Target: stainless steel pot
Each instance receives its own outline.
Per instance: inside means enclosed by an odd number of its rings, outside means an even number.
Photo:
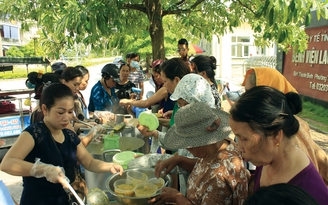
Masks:
[[[88,189],[90,190],[94,188],[99,188],[99,189],[104,191],[108,193],[105,193],[110,197],[110,196],[107,191],[106,191],[105,180],[113,174],[111,172],[101,173],[96,173],[89,171],[85,169],[85,179]],[[103,147],[103,143],[91,143],[86,147],[89,152],[94,158],[99,160],[108,162],[112,162],[112,159],[115,154],[121,152],[119,151],[121,150],[117,149],[102,151]],[[110,200],[113,200],[113,198],[110,198]]]
[[[132,170],[137,170],[146,174],[147,174],[148,178],[152,178],[155,177],[155,169],[153,168],[137,168],[135,169],[131,169],[125,170],[122,176],[121,177],[118,173],[111,176],[106,180],[106,187],[110,194],[114,197],[117,202],[123,205],[145,205],[149,203],[147,201],[150,199],[148,198],[129,197],[127,196],[117,195],[114,191],[114,182],[119,179],[126,179],[127,175],[126,176],[127,171]],[[165,184],[168,188],[172,186],[172,179],[171,175],[167,175],[162,178],[165,180]]]
[[[144,146],[144,141],[138,138],[130,137],[121,137],[119,142],[120,148],[121,149],[115,149],[107,150],[103,151],[103,143],[99,143],[91,142],[86,148],[91,155],[96,159],[107,162],[112,162],[113,160],[113,156],[118,153],[122,151],[132,150],[138,150],[139,148]],[[85,178],[87,186],[89,190],[93,188],[98,188],[104,191],[106,191],[105,180],[112,175],[111,172],[103,173],[96,173],[86,170],[85,171]]]
[[[126,120],[124,119],[131,119],[134,117],[132,115],[128,114],[115,114],[115,123],[118,124],[123,122],[124,121]]]

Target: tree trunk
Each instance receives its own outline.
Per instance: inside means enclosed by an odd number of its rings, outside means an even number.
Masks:
[[[152,62],[151,56],[150,53],[147,53],[146,56],[146,65],[145,63],[146,67],[146,72],[149,73],[149,68]]]
[[[165,58],[164,37],[164,31],[162,21],[162,10],[161,1],[159,0],[149,0],[144,3],[147,5],[148,9],[149,29],[149,33],[151,38],[152,48],[153,60],[158,59],[163,59]]]

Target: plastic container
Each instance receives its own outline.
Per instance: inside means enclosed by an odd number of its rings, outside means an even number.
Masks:
[[[154,177],[156,178],[152,178],[147,181],[149,183],[154,184],[157,188],[157,190],[160,190],[164,187],[165,183],[164,179],[162,178],[158,178]]]
[[[157,189],[156,185],[155,185],[151,183],[145,182],[141,182],[143,183],[139,183],[135,186],[134,191],[136,197],[144,198],[144,197],[148,198],[152,196],[156,195]]]
[[[129,162],[135,158],[136,153],[131,151],[124,151],[119,153],[118,153],[113,156],[113,162],[119,164],[124,168],[122,169],[127,169],[127,166]]]
[[[139,124],[143,126],[147,126],[150,132],[151,131],[152,131],[158,128],[159,124],[159,120],[158,119],[153,113],[143,112],[138,116],[138,118]]]
[[[135,195],[134,191],[135,185],[134,185],[126,180],[127,179],[119,179],[115,181],[113,185],[114,185],[114,192],[119,195],[121,195],[133,197]]]
[[[139,171],[133,170],[131,170],[127,172],[127,178],[128,182],[130,182],[135,185],[140,184],[138,183],[146,182],[148,180],[148,176],[145,174]]]
[[[105,150],[115,149],[119,149],[119,142],[120,136],[116,135],[110,136],[111,135],[107,135],[103,138],[104,140],[103,147],[105,152]]]
[[[140,114],[141,113],[148,110],[146,109],[148,108],[143,108],[135,107],[135,105],[132,109],[132,111],[136,114],[136,118],[138,118]]]

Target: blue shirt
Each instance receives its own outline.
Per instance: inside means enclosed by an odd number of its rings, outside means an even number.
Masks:
[[[12,199],[9,191],[1,179],[0,181],[0,204],[5,205],[14,205],[14,203],[13,199]]]
[[[96,111],[94,110],[103,111],[109,111],[113,113],[114,113],[115,109],[115,107],[117,107],[119,101],[115,93],[115,88],[110,88],[111,92],[112,95],[109,95],[108,93],[99,81],[92,87],[91,92],[89,102],[88,110],[92,112]]]

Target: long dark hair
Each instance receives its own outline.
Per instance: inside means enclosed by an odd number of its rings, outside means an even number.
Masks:
[[[245,122],[256,132],[262,137],[266,137],[272,135],[276,135],[281,129],[286,137],[290,138],[298,132],[299,128],[299,122],[293,115],[302,111],[302,102],[300,96],[296,93],[292,92],[285,94],[274,88],[267,86],[258,86],[250,89],[242,95],[232,107],[230,111],[230,114],[233,120],[240,122]]]
[[[182,77],[190,73],[190,69],[186,62],[184,61],[180,58],[173,58],[169,60],[162,63],[161,66],[161,72],[165,73],[166,77],[171,80],[172,80],[176,77],[180,77],[178,78],[182,79]]]
[[[75,69],[79,70],[82,74],[83,78],[86,74],[89,74],[89,72],[87,68],[81,65],[78,65],[74,67]]]
[[[28,77],[27,81],[36,86],[34,88],[35,94],[34,98],[36,99],[40,99],[41,97],[42,92],[44,84],[59,83],[60,81],[60,76],[56,73],[46,73],[44,74],[35,72],[30,72],[28,75]]]
[[[83,74],[82,73],[79,69],[73,67],[69,67],[67,68],[62,72],[61,77],[61,78],[67,82],[72,80],[77,77],[79,77],[83,78]]]
[[[55,105],[56,101],[57,101],[64,98],[71,97],[73,101],[74,97],[73,94],[69,87],[61,83],[53,83],[55,84],[51,84],[43,89],[42,96],[40,101],[40,105],[44,104],[47,108],[48,109],[50,109]]]
[[[212,83],[214,83],[217,88],[217,86],[214,76],[215,78],[215,72],[216,66],[215,66],[209,56],[199,55],[192,59],[192,62],[196,65],[196,69],[198,72],[202,72],[205,71],[206,73],[206,74]]]

